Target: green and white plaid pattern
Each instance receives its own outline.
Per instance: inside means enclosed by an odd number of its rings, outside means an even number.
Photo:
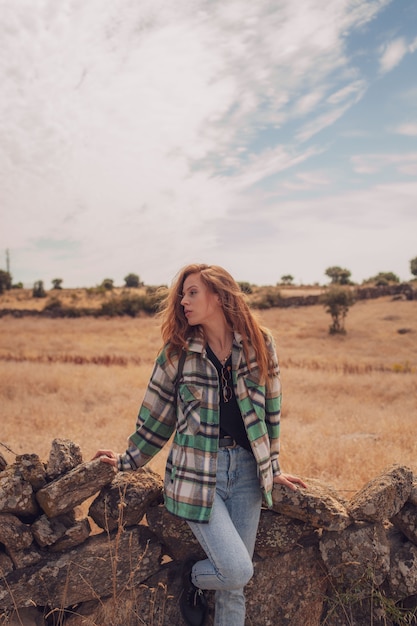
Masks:
[[[165,348],[161,351],[156,360],[151,378],[138,416],[135,433],[130,437],[128,450],[119,457],[119,470],[135,469],[144,465],[159,452],[175,432],[167,463],[164,483],[165,505],[170,512],[180,517],[198,522],[208,522],[215,493],[219,426],[219,383],[216,369],[207,356],[203,341],[193,337],[189,342],[187,354],[179,387],[177,414],[175,414],[174,399],[178,360],[168,361]],[[279,447],[281,392],[278,361],[273,340],[270,335],[266,341],[274,363],[274,376],[268,379],[266,386],[259,383],[259,371],[256,365],[254,351],[250,350],[251,371],[245,358],[240,335],[235,332],[232,355],[232,377],[237,400],[257,464],[260,482],[267,504],[272,505],[273,476],[280,473],[279,460]]]

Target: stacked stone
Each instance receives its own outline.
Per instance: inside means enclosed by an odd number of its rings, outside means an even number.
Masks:
[[[47,464],[43,464],[35,454],[20,455],[9,467],[5,462],[0,466],[0,587],[0,610],[37,606],[46,611],[61,610],[67,624],[73,626],[93,626],[97,624],[180,624],[178,605],[181,562],[191,554],[198,558],[206,558],[185,522],[168,514],[162,503],[162,479],[146,467],[136,472],[116,473],[113,467],[100,461],[83,462],[79,447],[67,440],[54,440]],[[330,487],[317,480],[304,478],[308,487],[294,492],[276,484],[273,494],[273,509],[262,511],[254,557],[255,573],[247,588],[247,623],[263,626],[274,624],[297,626],[335,626],[352,623],[362,626],[394,623],[376,600],[377,595],[409,606],[417,592],[417,485],[409,468],[395,464],[372,480],[348,501]],[[209,594],[210,613],[208,623],[212,623],[214,598]],[[346,619],[346,599],[350,602],[348,623]],[[80,504],[86,512],[80,516]]]

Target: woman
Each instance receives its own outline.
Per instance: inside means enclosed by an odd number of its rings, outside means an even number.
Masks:
[[[167,464],[164,485],[165,507],[172,513],[186,520],[207,555],[206,560],[185,562],[183,570],[183,591],[179,605],[185,622],[188,626],[202,626],[205,621],[207,605],[203,590],[215,590],[215,626],[243,626],[245,621],[244,587],[253,575],[252,559],[263,497],[271,505],[273,484],[278,483],[295,490],[297,484],[306,487],[301,479],[281,472],[278,460],[281,393],[278,362],[272,337],[256,321],[239,286],[229,273],[219,266],[196,264],[185,267],[178,275],[167,297],[163,311],[162,334],[164,346],[159,354],[138,416],[136,432],[131,436],[127,451],[120,456],[109,450],[99,450],[95,456],[124,470],[136,469],[146,464],[175,433]],[[177,382],[178,364],[185,351],[185,360]]]

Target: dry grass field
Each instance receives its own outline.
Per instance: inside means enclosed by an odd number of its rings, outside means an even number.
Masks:
[[[345,493],[347,497],[385,467],[393,463],[407,464],[417,473],[417,440],[415,436],[417,417],[417,301],[381,299],[357,302],[349,311],[346,322],[346,336],[329,335],[330,318],[321,305],[288,309],[274,308],[259,313],[262,322],[272,330],[276,340],[281,364],[283,389],[282,444],[281,463],[285,471],[322,479]],[[15,454],[34,452],[46,460],[54,437],[70,438],[80,445],[87,461],[100,446],[122,451],[134,427],[136,416],[160,342],[158,321],[154,317],[53,319],[0,317],[0,395],[1,417],[0,441],[13,452],[0,448],[7,460],[12,463]],[[166,455],[165,450],[152,461],[153,468],[162,472]],[[74,301],[77,293],[68,296]],[[11,306],[3,301],[2,307]]]

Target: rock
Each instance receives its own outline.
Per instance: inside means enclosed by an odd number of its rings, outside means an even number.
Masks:
[[[13,563],[11,559],[5,553],[0,551],[0,571],[2,576],[5,577],[11,572],[13,571]]]
[[[353,496],[348,505],[348,511],[350,516],[357,521],[380,522],[391,518],[397,514],[407,500],[411,492],[413,479],[412,471],[408,467],[397,465],[393,465],[378,476],[369,482],[359,491]]]
[[[410,502],[406,502],[399,512],[394,516],[390,520],[394,525],[397,528],[413,543],[417,546],[417,506]]]
[[[8,626],[45,626],[46,623],[43,616],[43,610],[36,607],[31,607],[12,611],[7,617],[7,622],[4,623]]]
[[[40,516],[32,525],[31,529],[34,537],[39,546],[44,547],[49,547],[50,551],[53,552],[71,548],[84,542],[88,537],[91,531],[90,523],[87,518],[77,521],[75,520],[74,515],[67,514],[53,518],[49,518],[45,515]]]
[[[57,478],[57,477],[70,471],[83,462],[81,450],[79,446],[70,440],[58,438],[53,440],[47,464],[47,475],[50,480]]]
[[[416,507],[417,505],[417,480],[415,479],[413,479],[413,481],[411,491],[408,500],[410,503],[415,505]]]
[[[394,623],[389,617],[390,609],[380,603],[378,597],[374,597],[371,588],[367,597],[357,596],[355,588],[345,593],[337,594],[337,590],[330,590],[325,607],[325,626],[398,626],[397,622]]]
[[[103,599],[95,605],[81,605],[72,615],[68,615],[65,620],[65,626],[94,626],[106,624],[117,626],[128,624],[134,626],[154,625],[159,626],[179,626],[183,624],[178,605],[182,589],[181,580],[181,565],[175,562],[170,562],[161,567],[158,574],[152,576],[136,588],[123,591],[120,596]],[[213,601],[211,592],[206,592],[209,605],[209,611],[205,626],[213,626]]]
[[[104,599],[89,601],[77,604],[76,607],[71,607],[71,609],[67,611],[63,611],[63,617],[65,622],[65,626],[97,626],[100,622],[97,621],[97,616],[98,612],[105,608],[107,603],[112,601],[112,599]],[[119,597],[123,606],[125,603],[123,591]],[[100,623],[107,624],[106,618]],[[130,624],[127,620],[125,624]],[[117,626],[115,624],[110,626]]]
[[[0,453],[0,472],[4,470],[7,466],[8,465],[7,461],[1,452]]]
[[[408,541],[404,542],[398,539],[396,547],[391,550],[391,562],[389,574],[387,581],[387,596],[397,601],[416,594],[417,588],[417,546]]]
[[[255,571],[254,576],[246,588],[247,623],[259,626],[319,626],[327,584],[326,576],[317,546],[311,546],[306,548],[298,547],[288,552],[260,561],[255,561]]]
[[[274,511],[262,509],[258,530],[255,548],[255,554],[263,558],[268,558],[282,552],[288,551],[295,547],[301,540],[307,537],[313,538],[315,530],[313,526],[305,522],[287,517]],[[318,544],[318,537],[314,540]]]
[[[36,494],[36,498],[39,504],[48,517],[54,517],[69,511],[82,502],[92,496],[104,486],[112,481],[116,474],[116,469],[112,466],[97,459],[81,464],[76,467],[64,475],[50,483]]]
[[[43,556],[41,552],[33,542],[28,548],[24,548],[20,550],[8,549],[8,553],[13,563],[15,569],[27,568],[38,563],[42,560]]]
[[[37,518],[37,519],[31,526],[32,533],[36,541],[40,547],[46,547],[53,544],[64,535],[66,531],[66,527],[60,516],[50,519],[44,514]]]
[[[7,551],[8,550],[18,551],[29,547],[33,541],[33,536],[29,527],[23,523],[14,515],[2,513],[4,514],[0,514],[0,543],[4,545]]]
[[[185,521],[171,514],[166,509],[163,504],[157,506],[153,506],[148,509],[146,513],[146,519],[149,527],[163,546],[165,554],[178,561],[183,561],[191,556],[199,560],[205,559],[206,555],[188,525]]]
[[[95,626],[109,623],[113,626],[179,625],[179,599],[181,592],[181,564],[189,556],[204,560],[205,555],[186,522],[168,513],[162,503],[162,478],[146,468],[133,472],[117,473],[115,469],[99,460],[83,464],[79,449],[69,440],[54,440],[48,474],[36,454],[26,454],[16,457],[16,462],[0,471],[0,620],[11,616],[28,624],[45,610],[49,612],[48,621],[58,619],[71,626]],[[417,592],[417,547],[411,541],[417,538],[417,486],[408,467],[393,466],[367,485],[348,503],[332,488],[316,480],[307,479],[308,488],[293,492],[276,484],[273,492],[273,510],[262,509],[254,557],[255,576],[246,588],[248,626],[341,626],[346,624],[394,626],[393,612],[402,610],[401,619],[408,622],[415,611]],[[214,626],[214,592],[207,592],[209,611],[206,626]],[[95,498],[89,509],[94,522],[93,531],[85,514],[88,502]],[[41,609],[35,614],[34,605]]]
[[[66,529],[65,533],[53,544],[50,547],[50,552],[57,552],[67,550],[79,545],[88,539],[91,531],[90,521],[86,518],[78,521]]]
[[[163,488],[163,482],[161,477],[150,469],[142,468],[132,472],[119,472],[114,479],[111,484],[105,486],[100,492],[89,508],[89,514],[98,526],[107,530],[114,530],[120,524],[130,526],[139,523],[150,506],[163,500],[162,492]]]
[[[143,526],[136,526],[124,531],[111,534],[103,533],[90,537],[89,541],[65,553],[47,554],[41,562],[32,567],[10,573],[5,581],[0,578],[0,606],[6,609],[34,606],[48,606],[52,609],[66,607],[82,602],[119,594],[122,589],[139,586],[142,582],[158,571],[161,548],[147,528]]]
[[[38,455],[34,454],[25,454],[16,456],[15,465],[21,473],[23,479],[31,484],[35,492],[46,485],[46,471],[44,466],[41,462]]]
[[[336,583],[345,587],[364,585],[365,593],[369,593],[369,584],[381,585],[387,576],[390,566],[390,549],[385,529],[382,524],[370,524],[362,522],[358,522],[338,533],[326,531],[323,532],[320,542],[320,552],[324,563],[329,574]]]
[[[276,484],[274,486],[272,495],[273,501],[273,510],[288,516],[308,523],[317,528],[323,528],[334,531],[340,531],[347,527],[352,521],[347,512],[344,500],[331,488],[317,480],[312,479],[308,479],[307,484],[307,488],[298,488],[297,491],[293,491],[282,485]]]
[[[18,468],[14,465],[9,465],[4,471],[0,473],[0,513],[9,513],[17,515],[36,515],[39,510],[31,484],[23,479]]]

